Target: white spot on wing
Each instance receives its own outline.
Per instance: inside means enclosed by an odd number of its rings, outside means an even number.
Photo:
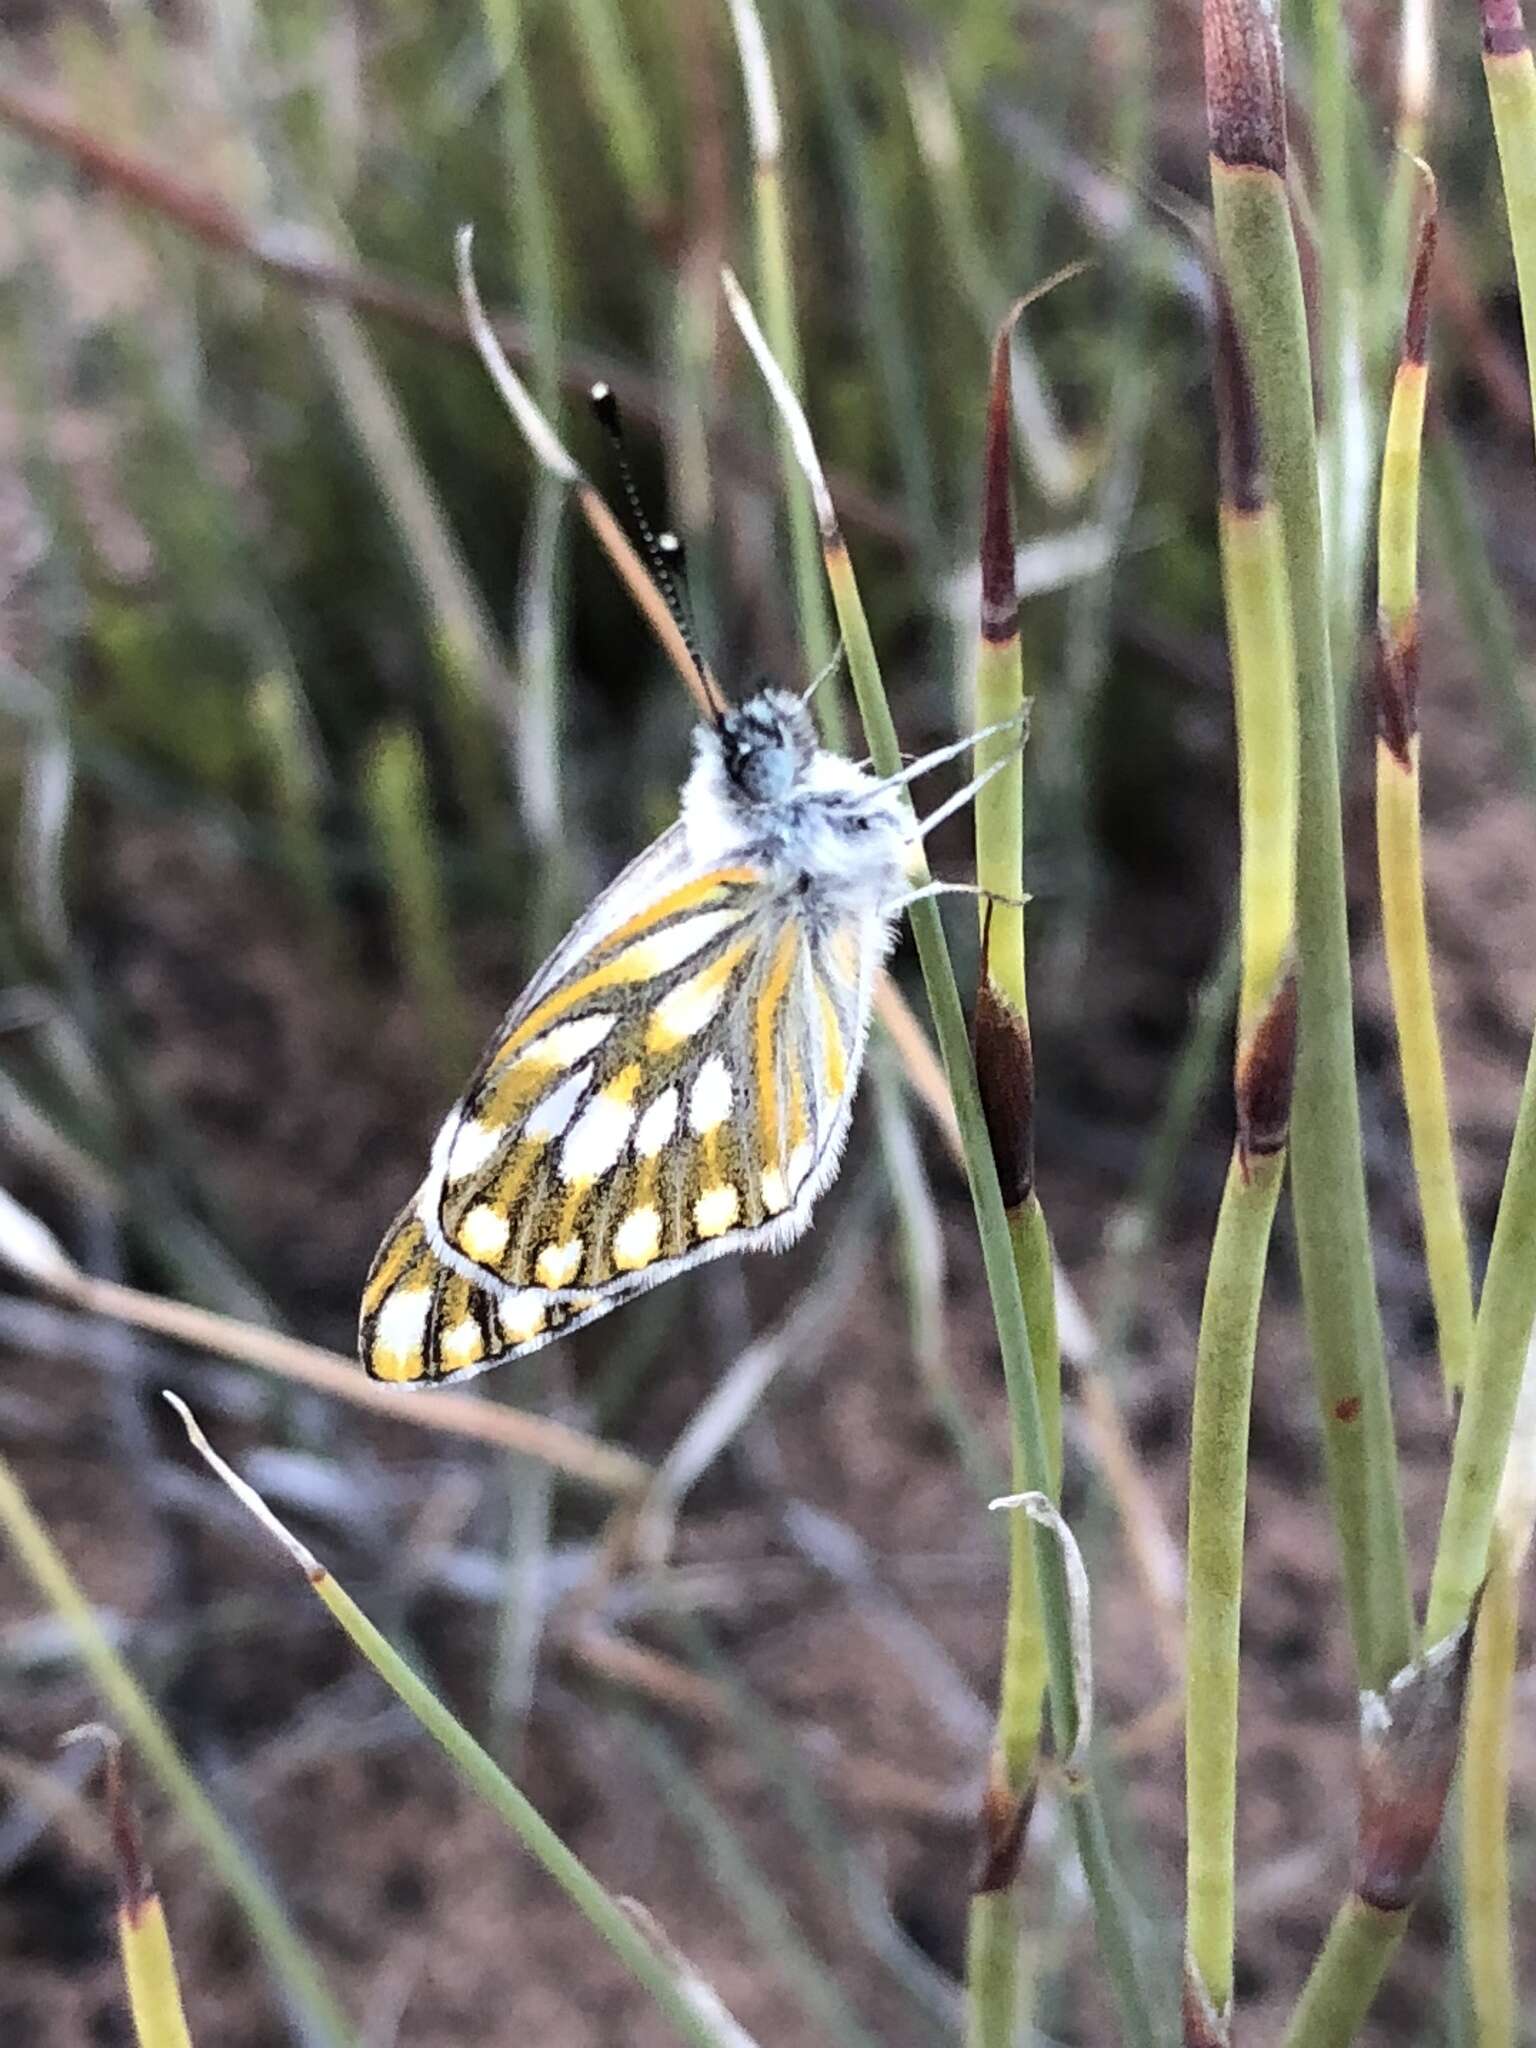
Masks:
[[[560,1175],[566,1183],[597,1181],[609,1172],[620,1156],[635,1120],[633,1106],[604,1092],[598,1095],[582,1113],[565,1138],[560,1157]]]
[[[545,1325],[547,1304],[544,1296],[537,1288],[516,1291],[498,1304],[498,1317],[505,1340],[514,1346],[528,1342],[542,1331]]]
[[[665,1148],[675,1128],[678,1114],[678,1090],[670,1086],[649,1105],[640,1118],[635,1135],[635,1151],[643,1158],[654,1158]]]
[[[704,1028],[719,1010],[725,994],[725,982],[710,980],[711,969],[706,968],[673,990],[657,1004],[650,1021],[648,1036],[655,1049],[665,1050],[684,1042]]]
[[[484,1264],[498,1259],[504,1251],[510,1236],[510,1223],[506,1215],[483,1203],[475,1206],[466,1213],[459,1227],[458,1243],[465,1256]]]
[[[483,1338],[478,1322],[471,1316],[460,1320],[442,1335],[440,1346],[445,1367],[451,1369],[477,1362],[483,1353]]]
[[[659,1248],[661,1224],[659,1214],[654,1205],[647,1205],[631,1211],[623,1220],[614,1235],[612,1250],[613,1263],[619,1270],[634,1270],[645,1266],[655,1259]]]
[[[533,1040],[517,1055],[515,1065],[534,1064],[562,1070],[587,1056],[606,1040],[617,1020],[615,1013],[597,1013],[560,1023]]]
[[[641,981],[669,971],[689,958],[719,933],[740,921],[743,913],[737,908],[695,914],[632,944],[618,955],[615,965],[621,980]]]
[[[541,1286],[552,1289],[563,1288],[574,1278],[580,1266],[584,1249],[583,1240],[577,1237],[560,1244],[546,1245],[540,1253],[535,1269],[535,1275]]]
[[[694,1081],[689,1098],[689,1125],[696,1135],[702,1136],[719,1126],[729,1116],[733,1098],[733,1087],[729,1070],[720,1054],[713,1054],[703,1063]]]
[[[430,1288],[398,1289],[388,1296],[378,1313],[374,1327],[373,1344],[375,1352],[387,1353],[402,1360],[419,1351],[423,1343],[432,1294]]]
[[[541,1143],[559,1136],[565,1131],[592,1078],[592,1068],[589,1064],[575,1071],[538,1104],[529,1114],[522,1128],[521,1136],[531,1143]]]
[[[458,1126],[448,1153],[446,1176],[449,1182],[458,1181],[475,1173],[494,1156],[501,1142],[505,1129],[505,1125],[488,1125],[476,1119],[466,1119]]]
[[[701,1238],[713,1238],[721,1235],[735,1222],[739,1211],[738,1189],[732,1184],[722,1183],[706,1189],[694,1203],[694,1223]]]

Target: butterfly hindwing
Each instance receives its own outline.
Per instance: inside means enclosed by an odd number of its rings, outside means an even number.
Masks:
[[[429,1245],[414,1201],[396,1220],[376,1258],[364,1293],[359,1351],[372,1378],[399,1383],[469,1377],[491,1365],[520,1357],[607,1314],[628,1298],[625,1290],[557,1298],[536,1289],[510,1290],[480,1285],[441,1261]]]

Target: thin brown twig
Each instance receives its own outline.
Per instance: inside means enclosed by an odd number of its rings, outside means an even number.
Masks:
[[[588,1437],[560,1421],[489,1402],[455,1389],[434,1390],[425,1400],[367,1379],[356,1362],[324,1348],[202,1308],[78,1272],[70,1279],[56,1278],[52,1289],[77,1307],[273,1373],[400,1421],[463,1436],[535,1458],[600,1490],[623,1496],[640,1492],[653,1477],[648,1466],[630,1453]]]

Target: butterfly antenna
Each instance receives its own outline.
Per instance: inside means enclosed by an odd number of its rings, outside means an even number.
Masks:
[[[830,658],[811,680],[801,695],[800,703],[808,705],[824,682],[835,673],[842,663],[845,655],[845,644],[840,636],[837,644]]]
[[[709,691],[711,681],[701,653],[694,614],[687,594],[685,557],[681,541],[672,531],[655,532],[646,513],[630,466],[617,398],[606,381],[591,386],[590,401],[593,413],[612,445],[624,492],[657,586],[677,626],[697,674]]]

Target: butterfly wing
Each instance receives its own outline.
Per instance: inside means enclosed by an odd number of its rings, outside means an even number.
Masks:
[[[464,1098],[442,1127],[427,1180],[380,1249],[365,1295],[360,1348],[371,1373],[391,1379],[441,1378],[519,1356],[606,1313],[645,1287],[728,1250],[786,1243],[806,1225],[814,1198],[835,1172],[867,1031],[872,971],[886,947],[878,919],[812,930],[790,898],[773,898],[763,871],[746,864],[693,871],[670,833],[613,885],[535,979],[503,1024]]]

